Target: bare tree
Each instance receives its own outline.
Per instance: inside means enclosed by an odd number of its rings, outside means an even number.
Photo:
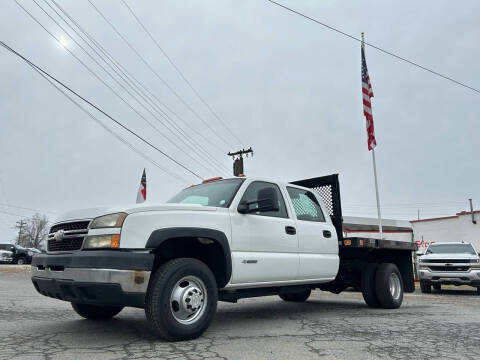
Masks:
[[[39,248],[45,240],[48,234],[48,218],[44,215],[37,213],[30,218],[17,222],[16,227],[19,232],[16,243],[24,247],[28,247]]]

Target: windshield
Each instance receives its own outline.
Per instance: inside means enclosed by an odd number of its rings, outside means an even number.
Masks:
[[[228,207],[244,179],[227,179],[198,185],[187,188],[183,190],[168,201],[167,203],[198,204],[203,206],[224,207]]]
[[[469,244],[437,244],[429,246],[425,254],[465,254],[476,255],[475,251],[471,245]]]

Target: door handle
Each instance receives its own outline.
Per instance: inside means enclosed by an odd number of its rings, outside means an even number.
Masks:
[[[286,233],[290,235],[295,235],[296,233],[296,228],[292,226],[286,226],[285,229]]]
[[[331,238],[332,234],[331,231],[327,230],[324,230],[323,233],[324,238]]]

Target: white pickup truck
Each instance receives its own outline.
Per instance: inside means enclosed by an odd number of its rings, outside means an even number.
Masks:
[[[432,286],[436,290],[441,290],[441,285],[457,285],[455,286],[466,285],[476,287],[478,293],[480,296],[480,256],[470,243],[454,242],[446,242],[442,243],[434,243],[429,246],[424,254],[419,258],[418,271],[422,293],[430,293]]]
[[[236,177],[227,179],[215,178],[182,190],[164,205],[145,204],[120,208],[88,209],[65,213],[49,231],[47,253],[34,256],[32,266],[32,281],[37,291],[46,296],[70,302],[77,313],[85,318],[97,320],[111,318],[127,306],[144,308],[147,318],[159,336],[172,341],[196,338],[204,332],[214,317],[218,301],[234,302],[243,298],[278,294],[285,301],[306,302],[313,288],[339,293],[349,287],[361,288],[366,303],[371,307],[397,308],[401,305],[404,291],[414,292],[412,253],[417,247],[413,243],[363,238],[343,238],[340,196],[337,174],[328,176],[287,183],[255,178]]]

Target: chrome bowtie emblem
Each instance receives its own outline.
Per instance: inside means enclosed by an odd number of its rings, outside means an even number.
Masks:
[[[57,241],[62,241],[64,237],[64,230],[58,230],[54,235],[54,239]]]

